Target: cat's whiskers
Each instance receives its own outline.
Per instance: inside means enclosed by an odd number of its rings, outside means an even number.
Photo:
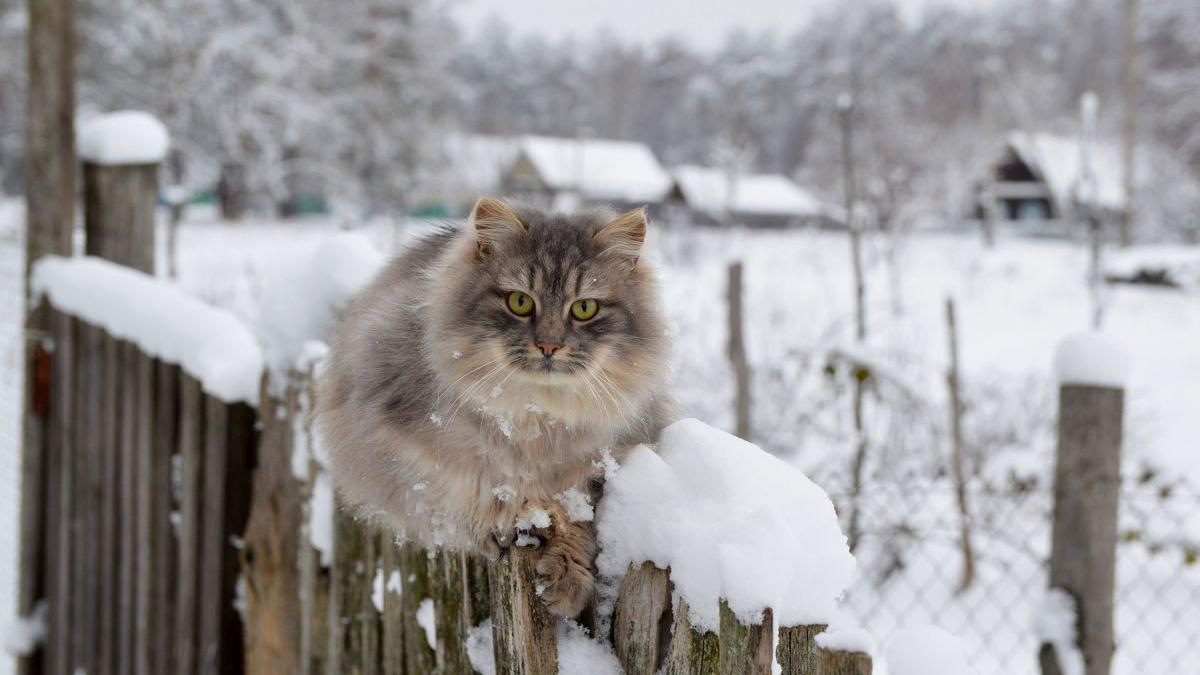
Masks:
[[[468,371],[453,382],[445,386],[439,393],[432,406],[436,413],[438,405],[445,394],[450,392],[454,386],[470,375],[482,369],[496,364],[504,360],[506,355],[501,354]]]
[[[589,378],[609,396],[617,410],[619,418],[624,424],[625,430],[629,430],[632,424],[627,415],[622,411],[620,403],[614,394],[622,396],[628,405],[629,401],[619,390],[614,389],[610,381],[606,384],[604,374],[594,369],[587,369],[586,372]],[[610,420],[609,427],[612,429],[613,425]]]
[[[504,370],[508,363],[502,363],[490,371],[483,377],[466,388],[463,391],[452,403],[453,409],[445,424],[450,426],[460,410],[470,399],[474,398],[491,379],[493,377]]]

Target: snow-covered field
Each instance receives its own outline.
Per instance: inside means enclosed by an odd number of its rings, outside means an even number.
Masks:
[[[854,345],[848,241],[842,234],[819,232],[762,232],[657,230],[650,244],[662,271],[663,296],[677,342],[676,388],[686,413],[727,429],[732,426],[732,378],[726,360],[726,263],[737,258],[745,262],[747,349],[754,376],[754,440],[801,469],[829,491],[845,515],[850,457],[858,439],[851,425],[848,359],[869,365],[866,438],[870,449],[862,509],[865,528],[859,555],[860,577],[849,593],[849,607],[884,647],[902,626],[933,623],[961,636],[971,663],[985,675],[1035,672],[1034,615],[1044,596],[1043,562],[1049,548],[1048,491],[1054,444],[1055,386],[1051,363],[1057,343],[1088,326],[1090,312],[1084,247],[1067,242],[1004,238],[990,251],[974,236],[926,233],[898,241],[868,240],[868,341]],[[1125,471],[1128,478],[1119,569],[1117,674],[1168,672],[1200,659],[1200,651],[1187,627],[1200,626],[1200,565],[1186,563],[1186,552],[1200,541],[1200,498],[1180,481],[1200,486],[1200,414],[1200,291],[1112,285],[1108,291],[1105,329],[1124,344],[1131,358],[1126,420]],[[292,276],[320,259],[337,224],[327,221],[220,223],[203,213],[191,215],[180,232],[180,285],[252,322],[260,320],[259,306],[273,279]],[[956,300],[964,402],[964,442],[972,487],[978,568],[976,585],[956,595],[959,572],[954,504],[946,474],[947,439],[945,298]],[[355,231],[386,253],[428,229],[428,223],[379,223]],[[1172,264],[1197,269],[1200,250],[1160,249],[1122,252],[1110,267],[1130,266],[1135,257],[1169,258]],[[16,474],[15,415],[0,420],[0,461],[7,477]],[[15,396],[16,350],[0,338],[0,402]],[[15,488],[0,484],[0,545],[15,538]],[[16,245],[5,243],[0,225],[0,270],[20,269]],[[19,313],[19,294],[1,271],[0,313],[11,295]],[[13,333],[19,320],[0,314],[0,329]]]
[[[23,220],[23,212],[17,203],[0,199],[0,624],[13,616],[16,608],[19,500],[20,496],[20,427],[22,358],[20,350],[23,318],[22,281],[24,258],[20,224]],[[0,675],[6,675],[12,671],[12,663],[0,644]]]

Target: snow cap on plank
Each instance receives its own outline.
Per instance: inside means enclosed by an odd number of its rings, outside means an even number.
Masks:
[[[89,163],[108,166],[158,164],[164,160],[170,146],[170,139],[165,125],[150,113],[134,110],[126,110],[92,116],[78,123],[77,153],[80,159]]]
[[[1127,349],[1121,342],[1110,335],[1095,330],[1074,334],[1061,341],[1055,353],[1054,363],[1059,383],[1065,385],[1080,385],[1121,389],[1125,387],[1130,367]]]

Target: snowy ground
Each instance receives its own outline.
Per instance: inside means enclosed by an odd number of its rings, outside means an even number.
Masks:
[[[21,352],[23,247],[18,224],[23,221],[23,212],[16,203],[0,200],[0,624],[15,613],[17,580],[16,576],[19,529],[18,524],[20,489],[20,428],[19,415],[21,407]],[[0,644],[0,675],[6,675],[12,671],[12,664]]]
[[[865,346],[853,345],[847,240],[835,233],[727,232],[658,231],[651,245],[662,269],[663,298],[677,331],[676,387],[686,413],[727,428],[732,426],[731,378],[725,355],[725,264],[734,258],[745,261],[748,352],[754,371],[754,435],[757,442],[804,470],[831,493],[845,513],[848,458],[857,441],[849,422],[847,353],[871,366],[866,437],[870,443],[859,580],[849,594],[849,605],[883,645],[905,624],[935,623],[962,636],[970,661],[985,675],[1034,672],[1033,616],[1046,582],[1041,566],[1048,546],[1048,480],[1053,455],[1055,402],[1051,358],[1060,339],[1087,327],[1090,308],[1085,285],[1086,257],[1083,247],[1065,242],[1002,239],[990,252],[973,236],[921,235],[899,242],[868,241],[869,338]],[[1200,650],[1186,629],[1200,624],[1200,566],[1184,564],[1186,550],[1200,541],[1200,498],[1176,482],[1200,483],[1195,439],[1200,438],[1200,295],[1195,286],[1185,290],[1123,286],[1110,288],[1105,328],[1128,345],[1133,366],[1128,393],[1125,472],[1131,479],[1121,529],[1130,541],[1121,548],[1117,613],[1119,646],[1115,673],[1164,673],[1200,659]],[[202,297],[253,321],[268,279],[311,255],[337,225],[328,221],[220,223],[202,213],[190,215],[180,234],[180,284]],[[952,295],[957,305],[965,410],[965,439],[973,490],[979,569],[976,587],[956,596],[959,568],[951,494],[946,481],[945,298]],[[378,223],[358,231],[378,248],[391,252],[429,225]],[[15,488],[0,484],[0,547],[15,535]],[[1120,254],[1122,258],[1162,257],[1196,270],[1200,251],[1176,247]],[[0,402],[14,394],[15,350],[0,338]],[[0,461],[6,477],[16,474],[12,424],[0,419]],[[5,240],[0,222],[0,270],[18,270],[15,245]],[[2,271],[1,314],[19,295]],[[13,333],[16,321],[0,314],[0,329]]]

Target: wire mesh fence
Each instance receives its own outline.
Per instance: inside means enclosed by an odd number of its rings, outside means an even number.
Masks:
[[[962,588],[963,556],[960,533],[961,524],[952,489],[944,482],[912,482],[903,486],[863,491],[863,510],[878,527],[865,529],[858,552],[861,580],[846,599],[852,614],[885,644],[902,627],[932,623],[960,637],[970,662],[983,675],[1035,675],[1039,672],[1036,656],[1040,641],[1038,623],[1047,587],[1053,495],[1048,487],[1023,484],[992,485],[971,483],[969,529],[976,560],[974,580]],[[1180,481],[1165,486],[1151,477],[1143,476],[1123,481],[1115,599],[1116,645],[1113,675],[1151,675],[1194,671],[1200,661],[1200,643],[1195,639],[1200,622],[1200,564],[1196,563],[1200,540],[1200,491]],[[846,499],[834,498],[841,507]]]

